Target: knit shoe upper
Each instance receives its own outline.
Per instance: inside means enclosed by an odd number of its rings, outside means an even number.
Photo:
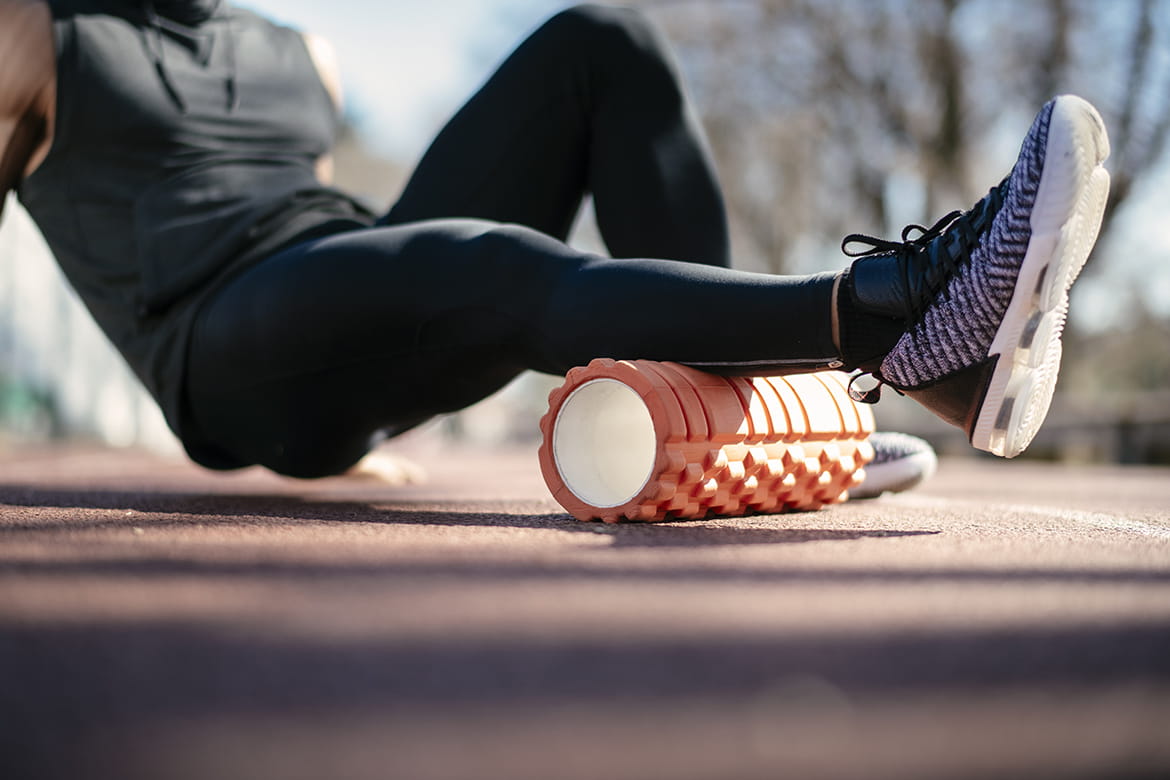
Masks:
[[[938,461],[934,450],[928,442],[918,437],[896,432],[878,431],[869,435],[869,442],[873,449],[874,457],[864,468],[865,476],[862,484],[849,490],[850,499],[875,498],[887,492],[903,492],[918,485],[933,475],[937,469]]]
[[[908,328],[872,372],[877,379],[916,399],[948,421],[965,429],[975,447],[1010,458],[1028,446],[1046,415],[1053,394],[1061,353],[1060,338],[1068,312],[1068,290],[1085,263],[1099,230],[1110,179],[1101,164],[1109,152],[1104,125],[1093,107],[1076,96],[1061,96],[1045,105],[1030,128],[1011,174],[970,212],[949,215],[920,237],[895,245],[855,235],[850,239],[868,241],[878,254],[860,258],[850,270],[859,305],[882,315],[903,317]],[[888,290],[883,300],[878,292],[884,275]],[[895,311],[890,290],[903,300]]]

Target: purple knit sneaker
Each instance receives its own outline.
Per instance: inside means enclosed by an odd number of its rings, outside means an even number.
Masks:
[[[913,240],[906,230],[900,244],[854,235],[845,241],[866,243],[874,248],[856,261],[849,272],[850,298],[861,311],[902,321],[906,329],[894,347],[878,361],[855,361],[880,381],[917,400],[943,419],[966,430],[973,447],[1010,458],[1027,448],[1047,414],[1059,370],[1062,334],[1069,303],[1068,291],[1086,261],[1100,229],[1110,180],[1102,164],[1110,151],[1106,131],[1097,110],[1077,96],[1060,96],[1044,106],[1032,125],[1011,174],[969,212],[951,214]]]

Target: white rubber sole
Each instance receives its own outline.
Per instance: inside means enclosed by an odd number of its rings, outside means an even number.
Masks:
[[[1032,441],[1048,413],[1060,367],[1062,334],[1067,317],[1070,288],[1085,264],[1099,232],[1109,189],[1109,175],[1102,165],[1110,151],[1104,124],[1095,108],[1078,96],[1058,96],[1050,120],[1042,175],[1030,219],[1031,236],[1010,304],[987,354],[1000,356],[970,438],[973,447],[1010,459],[1025,450]]]

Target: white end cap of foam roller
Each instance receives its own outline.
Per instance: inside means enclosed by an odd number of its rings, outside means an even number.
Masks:
[[[650,412],[641,397],[630,387],[614,379],[596,379],[588,382],[575,389],[562,404],[554,424],[552,450],[557,470],[566,487],[580,500],[595,507],[608,508],[619,506],[633,499],[649,481],[657,455],[657,441]]]

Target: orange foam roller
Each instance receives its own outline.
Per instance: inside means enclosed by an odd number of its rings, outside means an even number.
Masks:
[[[864,480],[863,466],[874,456],[868,437],[875,427],[871,411],[849,399],[845,374],[829,372],[772,377],[733,378],[711,375],[673,362],[596,360],[568,372],[565,383],[550,394],[548,411],[541,421],[540,465],[546,482],[555,499],[578,520],[656,520],[814,509],[847,499],[849,489]]]

